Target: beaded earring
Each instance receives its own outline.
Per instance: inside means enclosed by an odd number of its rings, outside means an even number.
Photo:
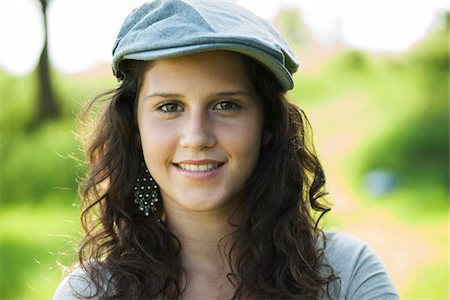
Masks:
[[[144,163],[142,163],[139,172],[138,177],[136,180],[136,184],[133,189],[134,201],[138,206],[139,211],[140,211],[147,217],[149,216],[151,211],[154,214],[157,210],[157,205],[160,197],[159,188],[157,184],[150,174]]]

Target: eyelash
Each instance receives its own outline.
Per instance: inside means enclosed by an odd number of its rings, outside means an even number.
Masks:
[[[182,111],[182,109],[181,105],[175,102],[167,102],[163,103],[157,107],[157,110],[162,112],[165,113],[175,113],[181,111]],[[213,109],[217,109],[221,111],[232,111],[237,109],[241,107],[236,103],[230,100],[225,100],[217,103],[213,106]],[[176,109],[174,110],[170,110],[166,109],[169,107],[176,107]],[[223,105],[231,105],[231,107],[229,108],[224,108]]]

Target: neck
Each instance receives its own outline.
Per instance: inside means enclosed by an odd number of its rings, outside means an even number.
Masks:
[[[231,224],[236,224],[227,212],[190,212],[179,209],[166,210],[166,224],[177,237],[180,241],[182,248],[181,252],[183,259],[183,263],[184,267],[188,272],[192,271],[199,272],[216,273],[228,272],[229,270],[226,254],[232,241],[232,236],[227,237],[238,228]]]
[[[166,223],[168,227],[180,241],[181,245],[181,253],[183,264],[182,268],[186,271],[187,277],[187,288],[183,294],[182,299],[228,299],[234,294],[234,287],[229,280],[227,276],[231,271],[228,259],[228,254],[233,238],[230,234],[237,230],[236,226],[231,224],[238,224],[239,217],[235,216],[230,218],[230,210],[205,212],[193,212],[171,207],[165,209]]]

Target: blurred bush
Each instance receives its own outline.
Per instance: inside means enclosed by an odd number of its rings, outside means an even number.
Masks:
[[[442,25],[432,32],[408,53],[399,55],[372,55],[356,50],[342,49],[329,58],[323,69],[314,74],[296,74],[297,88],[290,93],[291,98],[298,100],[302,107],[319,107],[325,114],[337,113],[355,118],[344,122],[352,125],[355,132],[364,127],[364,137],[342,164],[342,168],[354,189],[360,193],[361,199],[383,200],[383,204],[388,204],[399,210],[408,220],[423,220],[427,212],[431,216],[445,216],[447,212],[449,181],[449,98],[448,13]],[[343,113],[352,109],[349,105],[356,107],[360,116]],[[383,193],[372,192],[384,184]],[[329,111],[332,105],[341,109]],[[368,187],[367,182],[378,186]],[[347,129],[350,136],[353,129]]]
[[[393,107],[399,116],[398,122],[394,122],[384,134],[365,146],[364,153],[359,169],[361,175],[372,170],[386,170],[394,174],[398,179],[398,193],[402,190],[415,191],[402,200],[398,196],[395,201],[400,201],[402,206],[415,208],[419,214],[427,210],[435,213],[446,212],[448,201],[449,177],[449,84],[448,28],[443,28],[434,32],[425,40],[420,43],[404,58],[396,62],[392,62],[390,68],[396,71],[388,79],[398,84],[399,93],[391,96],[385,95],[390,101],[385,104],[385,109],[391,109],[389,102],[402,104]]]
[[[10,74],[0,73],[2,108],[0,112],[1,139],[0,146],[1,157],[0,176],[1,205],[14,205],[20,203],[38,203],[44,200],[61,192],[65,193],[69,190],[76,198],[77,186],[76,179],[83,174],[82,151],[76,137],[79,132],[79,126],[77,119],[84,102],[106,88],[114,86],[111,78],[99,78],[94,81],[83,79],[65,77],[58,74],[54,75],[56,91],[59,100],[63,105],[63,117],[53,121],[47,121],[41,124],[31,123],[33,113],[36,109],[36,76],[34,72],[22,78],[16,78]]]

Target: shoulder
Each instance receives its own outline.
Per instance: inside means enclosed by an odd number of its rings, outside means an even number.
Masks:
[[[98,288],[83,268],[78,268],[75,270],[62,280],[58,286],[53,297],[53,300],[64,300],[87,299],[85,298],[94,299],[100,299],[104,295],[107,288],[110,276],[108,272],[100,272],[99,279],[103,284]]]
[[[326,262],[332,267],[334,272],[340,277],[340,288],[339,299],[398,299],[397,293],[381,261],[375,252],[364,242],[356,238],[346,234],[328,231],[325,234],[326,245],[324,255]]]

